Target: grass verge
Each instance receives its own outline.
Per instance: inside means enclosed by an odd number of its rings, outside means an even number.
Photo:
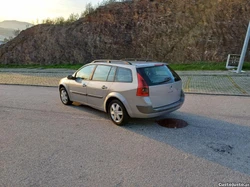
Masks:
[[[169,63],[169,64],[174,70],[181,71],[195,71],[208,70],[212,71],[221,70],[228,70],[224,67],[226,67],[226,63],[224,62],[192,62],[194,63],[183,64],[173,63]],[[75,70],[80,68],[83,64],[66,64],[48,65],[1,65],[0,63],[0,68],[25,68],[32,69],[36,68],[43,69],[49,69],[58,68],[71,69]],[[242,69],[245,70],[250,70],[250,62],[245,62]]]
[[[194,63],[184,64],[171,64],[170,62],[170,66],[175,70],[182,71],[186,71],[190,70],[194,71],[206,70],[214,71],[219,70],[227,70],[226,67],[226,63],[224,62],[192,62]],[[250,62],[245,62],[242,69],[245,70],[250,70]],[[235,69],[237,69],[236,67]]]
[[[35,64],[33,65],[16,65],[12,64],[10,65],[1,65],[0,63],[0,68],[21,68],[34,69],[38,68],[39,69],[57,69],[55,68],[64,69],[78,69],[84,64],[65,64],[49,65],[39,65]]]

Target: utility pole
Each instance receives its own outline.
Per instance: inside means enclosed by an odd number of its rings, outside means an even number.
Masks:
[[[250,37],[250,21],[248,27],[248,28],[245,39],[243,47],[240,58],[238,67],[236,73],[241,73],[241,72],[243,65],[245,57],[247,50]]]

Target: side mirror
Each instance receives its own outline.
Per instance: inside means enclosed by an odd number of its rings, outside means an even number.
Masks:
[[[71,80],[75,80],[77,78],[73,77],[75,76],[69,75],[68,74],[67,79]]]

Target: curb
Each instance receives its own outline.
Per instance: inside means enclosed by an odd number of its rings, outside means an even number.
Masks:
[[[58,86],[54,86],[44,85],[40,85],[26,84],[14,84],[4,83],[0,83],[0,85],[13,86],[25,86],[40,87],[45,87],[58,88]]]
[[[231,94],[215,93],[207,93],[191,92],[184,92],[185,94],[190,95],[206,95],[221,96],[231,96],[246,97],[250,97],[250,95],[236,94]],[[41,85],[23,84],[12,84],[4,83],[0,83],[0,85],[13,86],[25,86],[40,87],[54,88],[58,88],[58,86]]]
[[[250,97],[250,95],[245,95],[241,94],[243,95],[239,94],[230,94],[216,93],[205,93],[191,92],[183,92],[188,95],[190,94],[191,95],[205,95],[220,96],[229,96],[244,97]]]

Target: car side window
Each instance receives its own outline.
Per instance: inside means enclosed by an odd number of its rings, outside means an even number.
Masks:
[[[98,65],[96,69],[95,70],[92,80],[99,81],[106,81],[111,68],[111,66],[102,65]]]
[[[95,65],[88,65],[90,66],[86,66],[79,70],[76,74],[76,78],[81,78],[85,80],[89,80],[91,75],[92,75],[92,73],[95,67]]]
[[[116,69],[117,68],[113,66],[110,71],[108,77],[107,81],[111,82],[114,81]]]
[[[115,78],[115,82],[132,82],[132,73],[130,69],[118,67],[116,73]]]

